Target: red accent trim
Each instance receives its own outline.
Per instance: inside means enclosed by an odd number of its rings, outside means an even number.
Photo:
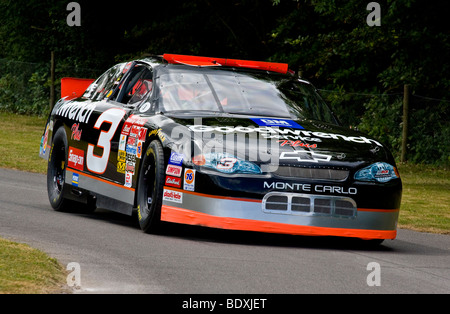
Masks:
[[[76,98],[81,97],[86,90],[94,80],[95,79],[88,79],[76,78],[66,77],[61,79],[61,98],[66,97],[66,95],[68,100]]]
[[[239,67],[256,69],[276,72],[286,74],[288,70],[288,64],[283,63],[279,63],[258,61],[231,59],[222,58],[204,57],[185,55],[168,54],[164,54],[163,57],[166,61],[172,64],[183,64],[197,66],[222,66]]]
[[[220,217],[190,210],[166,205],[162,205],[161,212],[161,220],[169,222],[193,225],[197,225],[215,228],[233,230],[250,231],[270,233],[315,236],[328,236],[353,237],[367,239],[395,239],[397,232],[396,230],[376,230],[354,229],[334,228],[296,225],[272,222],[226,217]]]

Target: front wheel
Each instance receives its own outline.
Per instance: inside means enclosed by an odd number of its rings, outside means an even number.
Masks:
[[[47,190],[50,203],[54,210],[59,211],[69,210],[72,202],[64,198],[65,186],[65,180],[67,161],[67,157],[68,147],[66,133],[63,126],[57,129],[57,130],[53,138],[48,164],[47,173]]]
[[[159,231],[161,215],[161,210],[164,180],[164,154],[162,146],[158,140],[153,140],[149,145],[145,153],[142,158],[142,164],[140,168],[137,190],[137,204],[139,224],[142,230],[147,233],[155,233]]]

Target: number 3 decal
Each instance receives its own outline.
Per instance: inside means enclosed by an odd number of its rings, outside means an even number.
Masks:
[[[103,174],[106,170],[107,165],[111,149],[111,141],[120,123],[126,112],[123,109],[114,108],[106,111],[100,115],[96,122],[94,126],[95,129],[99,129],[104,122],[112,124],[111,125],[108,131],[101,131],[100,135],[98,139],[97,146],[103,148],[103,153],[100,157],[94,154],[94,144],[89,144],[88,146],[86,160],[86,164],[89,171],[99,174]]]

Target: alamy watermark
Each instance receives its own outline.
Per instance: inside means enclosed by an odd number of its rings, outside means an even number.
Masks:
[[[67,11],[71,11],[68,15],[66,19],[67,25],[71,27],[74,26],[81,26],[81,7],[79,3],[75,2],[71,2],[67,4],[66,9]]]
[[[371,287],[377,286],[381,286],[381,267],[379,263],[375,262],[371,262],[367,264],[366,270],[371,272],[367,275],[366,281],[367,285]]]
[[[80,264],[75,262],[71,262],[66,266],[66,270],[71,272],[67,275],[66,280],[67,284],[70,288],[71,287],[78,289],[81,288],[81,269]]]
[[[367,15],[366,21],[367,25],[371,27],[376,26],[381,26],[381,7],[379,3],[377,2],[370,2],[365,9],[372,12]]]

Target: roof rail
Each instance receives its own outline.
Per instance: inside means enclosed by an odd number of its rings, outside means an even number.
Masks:
[[[288,64],[283,63],[279,63],[259,61],[242,60],[234,59],[221,58],[205,57],[186,55],[169,54],[165,54],[161,57],[171,64],[182,64],[194,66],[221,66],[238,67],[247,68],[270,71],[275,72],[286,74],[288,71]]]

